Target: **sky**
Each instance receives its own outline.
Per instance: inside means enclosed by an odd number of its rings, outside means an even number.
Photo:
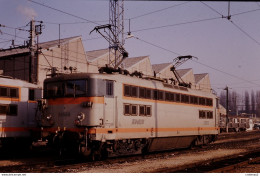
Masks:
[[[124,6],[125,32],[129,32],[129,18],[131,34],[135,37],[125,40],[124,48],[129,52],[129,57],[144,56],[149,56],[152,64],[165,63],[172,63],[173,59],[181,55],[191,55],[199,58],[190,60],[181,65],[178,69],[187,68],[193,68],[193,73],[209,73],[212,87],[215,91],[219,92],[227,86],[232,90],[242,94],[247,90],[250,92],[260,90],[260,2],[230,2],[230,11],[231,19],[224,18],[228,15],[228,2],[188,1],[131,1],[129,0],[124,2]],[[61,38],[76,36],[81,36],[86,51],[108,48],[108,42],[104,39],[96,32],[90,33],[96,25],[108,24],[109,14],[109,0],[34,0],[30,1],[26,0],[0,0],[0,24],[7,27],[0,27],[0,48],[8,48],[11,44],[10,40],[15,40],[16,45],[24,44],[24,40],[28,40],[29,33],[27,31],[15,30],[15,28],[29,29],[28,24],[32,17],[38,21],[43,21],[44,28],[42,33],[39,38],[41,42],[59,39],[59,23]]]

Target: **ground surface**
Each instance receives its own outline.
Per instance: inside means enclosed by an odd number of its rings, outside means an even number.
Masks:
[[[143,156],[131,157],[125,157],[113,159],[108,159],[104,161],[82,163],[77,165],[71,165],[63,167],[55,168],[49,168],[52,170],[44,170],[44,172],[55,172],[90,173],[154,173],[163,171],[169,168],[179,168],[184,165],[196,163],[224,157],[237,155],[238,156],[243,154],[248,151],[260,149],[260,131],[256,132],[252,132],[248,133],[247,132],[236,134],[237,133],[225,134],[220,135],[218,141],[206,147],[201,148],[178,150],[151,154]],[[40,152],[36,153],[37,156],[29,157],[15,157],[11,156],[6,158],[0,158],[0,171],[2,166],[11,166],[27,164],[39,162],[46,163],[57,159],[57,157],[52,155],[47,151],[42,152],[40,149]],[[260,164],[259,163],[240,168],[229,172],[240,173],[260,173]],[[34,172],[33,168],[32,170],[28,170],[28,172]]]

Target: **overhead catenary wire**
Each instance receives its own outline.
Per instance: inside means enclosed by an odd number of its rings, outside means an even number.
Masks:
[[[135,19],[140,18],[148,15],[160,12],[166,10],[176,7],[189,3],[191,2],[189,1],[185,2],[184,2],[180,4],[176,4],[165,8],[160,9],[150,12],[140,15],[129,18],[130,19],[126,19],[124,20]],[[98,23],[107,22],[110,20],[98,20],[96,21],[92,20],[94,21],[89,22],[91,21],[85,22],[66,22],[62,23],[54,22],[49,22],[45,21],[44,23],[49,24],[54,24],[58,25],[59,24],[65,25],[69,24],[67,25],[74,24],[83,24],[95,22]]]
[[[259,42],[248,33],[236,24],[231,19],[230,20],[231,16],[239,15],[251,12],[258,10],[260,10],[260,9],[257,9],[248,11],[235,14],[230,15],[229,13],[228,16],[225,17],[225,16],[210,6],[203,2],[200,3],[202,3],[216,13],[222,16],[223,17],[227,18],[228,20],[229,21],[238,29],[249,38],[257,44],[260,45],[260,42]]]
[[[9,40],[11,39],[1,38],[0,39],[1,40],[6,40],[4,41]]]
[[[62,22],[64,23],[60,22],[52,22],[44,21],[42,22],[46,24],[61,25],[71,25],[80,24],[84,24],[93,23],[91,22],[85,22],[83,21],[79,22],[81,21],[77,22]],[[101,21],[92,21],[98,23],[104,22],[108,22],[108,20],[102,20],[104,21],[99,20]]]
[[[192,61],[199,64],[212,69],[216,71],[220,72],[229,76],[243,81],[254,85],[260,86],[260,84],[257,84],[251,81],[237,76],[221,70],[208,65],[204,63],[202,63],[198,61],[194,60],[190,60]]]
[[[13,40],[8,40],[0,42],[1,43],[6,43],[11,41]]]
[[[223,14],[222,14],[207,4],[201,1],[200,2],[209,8],[213,11],[220,15],[221,16],[223,16]]]
[[[179,23],[167,25],[154,27],[147,28],[141,29],[133,30],[130,32],[140,32],[150,30],[165,28],[177,26],[190,24],[195,23],[203,22],[208,21],[220,19],[223,17],[212,17],[214,18],[209,18],[196,20],[190,21]]]
[[[94,21],[92,21],[82,17],[69,13],[62,10],[60,10],[56,8],[50,6],[37,2],[33,0],[27,0],[38,5],[43,6],[50,9],[54,10],[67,15],[80,19],[88,22],[91,23],[98,25],[100,25],[100,24]]]
[[[243,12],[232,14],[232,17],[235,16],[241,15],[253,12],[260,11],[260,8],[256,9]]]
[[[180,4],[177,4],[164,8],[150,12],[144,14],[129,18],[129,19],[133,20],[131,19],[136,19],[142,17],[152,14],[157,13],[162,11],[167,10],[171,8],[177,7],[185,4],[190,3],[190,1],[185,2]]]
[[[141,39],[138,37],[133,37],[136,39],[141,41],[145,43],[153,46],[161,49],[167,51],[176,55],[180,56],[181,54],[178,53],[170,50],[162,47],[158,45],[154,44],[150,42],[144,41],[146,40]]]
[[[254,38],[250,35],[244,30],[236,24],[235,25],[234,21],[231,21],[232,24],[243,33],[249,38],[257,44],[260,45],[260,42],[259,42]]]
[[[27,40],[27,38],[22,37],[15,35],[4,32],[1,33],[7,35],[11,36],[22,39]]]
[[[243,81],[254,85],[260,86],[260,84],[257,84],[253,82],[237,76],[221,70],[208,65],[195,60],[190,60],[192,61],[199,64],[212,69],[216,71],[220,72],[229,76]],[[179,55],[182,55],[180,54],[165,48],[158,45],[156,45],[152,43],[139,39],[141,38],[135,37],[137,39],[153,46],[164,50],[169,52],[172,53]]]
[[[150,45],[157,46],[157,47],[160,47],[160,46],[154,44],[146,41],[146,40],[145,43],[147,43],[148,44],[149,43]],[[175,54],[179,54],[174,52]],[[101,37],[100,37],[101,38]],[[142,39],[141,40],[142,40]],[[144,42],[144,41],[143,41]]]
[[[27,30],[20,27],[14,28],[16,27],[5,26],[7,25],[0,24],[0,27],[11,29],[22,31],[28,32],[31,30]]]

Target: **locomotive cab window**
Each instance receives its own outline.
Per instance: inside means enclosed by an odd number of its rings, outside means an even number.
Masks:
[[[11,105],[5,104],[1,104],[0,107],[0,114],[3,115],[17,116],[18,112],[18,106],[15,104],[9,104]]]
[[[6,115],[7,113],[8,105],[2,105],[1,103],[0,108],[0,115]]]
[[[85,96],[86,94],[86,80],[70,80],[72,81],[67,81],[65,87],[65,96],[70,97],[74,96],[75,97]]]
[[[87,80],[68,80],[70,81],[58,82],[54,82],[46,83],[44,89],[45,89],[44,96],[46,98],[66,97],[79,97],[86,96],[87,90]]]
[[[29,89],[29,100],[34,101],[35,99],[35,90],[33,89]]]
[[[47,83],[45,86],[45,98],[49,98],[62,97],[63,95],[64,90],[62,82],[56,82],[54,83]]]
[[[114,94],[114,82],[112,81],[106,81],[106,95],[108,95],[113,96]]]
[[[16,88],[10,88],[10,97],[14,98],[18,98],[19,97],[18,93],[18,89]]]
[[[19,91],[18,91],[19,89],[18,88],[8,87],[0,87],[0,96],[3,97],[14,98],[18,98],[19,96]]]
[[[7,97],[8,95],[8,89],[5,87],[0,87],[0,96],[3,97]]]

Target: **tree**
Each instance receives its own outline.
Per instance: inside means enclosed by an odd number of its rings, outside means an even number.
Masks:
[[[255,98],[256,106],[256,113],[257,117],[260,117],[260,91],[257,91],[256,94],[256,100]]]
[[[226,107],[226,91],[221,91],[219,99],[219,103],[224,107]]]
[[[249,95],[248,91],[245,91],[245,98],[244,96],[245,104],[245,113],[249,114],[250,112],[250,108]]]
[[[251,92],[251,114],[255,114],[256,112],[256,107],[255,94],[253,90]]]
[[[238,97],[237,99],[238,95],[235,91],[232,91],[232,94],[231,92],[229,96],[230,98],[230,102],[229,109],[231,110],[230,113],[232,115],[237,115],[237,103]]]

